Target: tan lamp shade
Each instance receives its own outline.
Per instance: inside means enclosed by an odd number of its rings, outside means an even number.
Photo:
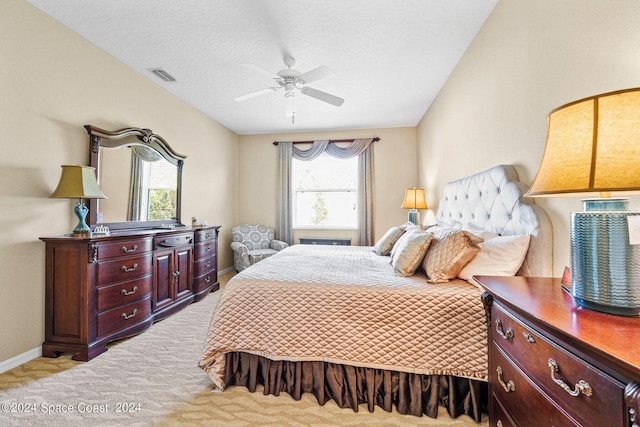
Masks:
[[[57,187],[54,192],[49,196],[52,198],[67,198],[90,199],[102,199],[106,198],[96,182],[95,168],[87,166],[75,165],[62,165],[62,173]]]
[[[612,192],[630,193],[640,190],[640,88],[636,88],[593,96],[560,107],[551,112],[548,118],[548,135],[541,166],[526,196],[560,196],[564,195],[587,196],[599,195],[607,197]]]
[[[424,189],[418,188],[406,188],[405,191],[405,195],[402,204],[401,208],[406,209],[428,209],[425,199]]]

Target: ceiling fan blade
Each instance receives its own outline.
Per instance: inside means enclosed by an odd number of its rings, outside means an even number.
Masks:
[[[302,74],[297,78],[302,80],[303,84],[308,84],[315,81],[334,76],[334,73],[326,66],[322,66],[315,69]]]
[[[281,87],[270,87],[264,89],[247,94],[240,96],[234,98],[235,101],[242,101],[255,97],[278,90]]]
[[[244,67],[258,72],[273,79],[278,79],[281,77],[280,76],[257,65],[249,62],[244,62],[240,64],[244,66]]]
[[[306,95],[322,101],[326,102],[335,106],[340,106],[344,103],[344,99],[330,94],[319,90],[308,87],[303,87],[300,91]]]

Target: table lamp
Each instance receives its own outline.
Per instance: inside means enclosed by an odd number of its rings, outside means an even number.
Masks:
[[[419,213],[417,209],[428,209],[425,199],[424,189],[416,188],[406,188],[405,191],[404,199],[402,203],[401,208],[405,209],[409,209],[408,216],[408,221],[414,224],[419,225],[420,221],[420,217]]]
[[[91,228],[86,224],[86,217],[88,210],[82,199],[102,199],[106,198],[96,182],[95,168],[87,166],[75,165],[62,165],[62,171],[59,183],[56,189],[50,196],[52,198],[78,198],[79,200],[74,209],[74,211],[79,220],[78,224],[73,231],[73,235],[91,235]]]
[[[628,212],[628,198],[611,198],[611,194],[628,194],[640,191],[640,87],[593,96],[564,105],[552,111],[548,118],[548,136],[541,164],[527,196],[600,196],[583,199],[584,212],[571,213],[570,230],[570,283],[571,293],[580,306],[608,313],[622,315],[638,315],[640,311],[640,243],[636,233],[640,219],[640,212]]]

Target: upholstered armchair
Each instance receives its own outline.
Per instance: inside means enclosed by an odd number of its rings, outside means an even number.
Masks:
[[[259,224],[244,224],[232,228],[232,241],[231,246],[234,256],[234,267],[239,272],[289,246],[286,242],[275,239],[275,233],[273,228]]]

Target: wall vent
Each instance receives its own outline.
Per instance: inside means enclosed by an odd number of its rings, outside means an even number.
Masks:
[[[176,81],[176,79],[163,69],[161,68],[155,68],[149,70],[161,79],[165,81],[170,82]]]

